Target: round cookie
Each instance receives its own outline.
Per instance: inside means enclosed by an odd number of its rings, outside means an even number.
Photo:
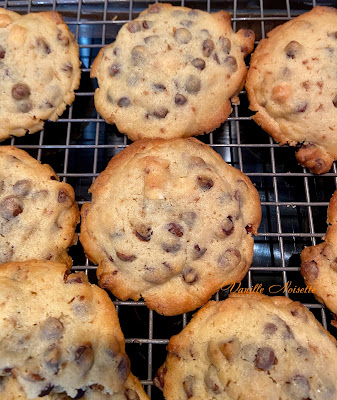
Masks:
[[[22,136],[27,133],[33,133],[43,128],[44,120],[54,121],[62,114],[66,107],[74,101],[75,96],[74,91],[79,87],[80,77],[80,65],[78,45],[68,27],[63,21],[61,15],[56,12],[50,12],[32,13],[22,16],[16,13],[0,8],[0,77],[1,85],[0,94],[0,141],[12,136]]]
[[[158,372],[154,382],[163,392],[166,400],[186,399],[197,400],[230,400],[234,399],[251,400],[331,400],[337,398],[336,382],[337,370],[337,357],[336,340],[322,327],[311,313],[304,306],[285,297],[270,297],[259,294],[233,294],[227,300],[220,302],[210,302],[194,315],[192,320],[181,333],[171,338],[167,347],[168,353],[166,361]]]
[[[68,247],[77,242],[77,234],[75,234],[75,228],[79,220],[79,213],[73,188],[67,183],[61,182],[51,167],[47,163],[43,165],[24,151],[11,146],[0,146],[0,264],[11,261],[22,261],[34,259],[62,261],[71,266],[72,261],[67,252]]]
[[[148,307],[164,315],[173,315],[193,310],[203,304],[225,283],[239,281],[244,277],[252,261],[254,241],[251,234],[256,234],[261,218],[261,211],[259,195],[247,176],[240,171],[226,164],[220,155],[206,145],[193,138],[185,139],[145,139],[134,143],[113,158],[91,187],[92,202],[84,204],[81,211],[81,231],[80,240],[88,257],[99,266],[97,272],[100,286],[108,289],[121,300],[144,298]]]
[[[250,109],[257,112],[252,118],[279,143],[294,146],[299,144],[300,148],[296,155],[298,162],[309,169],[312,173],[321,174],[329,171],[333,160],[337,159],[337,91],[336,68],[337,42],[337,9],[317,6],[312,10],[276,28],[267,34],[268,38],[261,40],[253,54],[246,83],[246,87],[250,103]]]
[[[331,198],[328,209],[328,216],[327,220],[328,226],[326,234],[324,238],[324,242],[318,245],[305,248],[301,254],[301,272],[305,280],[306,285],[313,287],[313,292],[316,298],[323,303],[335,314],[337,314],[337,190]],[[331,323],[337,327],[337,320]]]
[[[129,374],[129,360],[125,353],[125,344],[115,309],[106,292],[89,283],[86,274],[82,272],[67,275],[67,265],[53,262],[32,261],[20,263],[6,263],[0,269],[0,376],[15,378],[29,400],[54,393],[63,393],[73,398],[80,398],[88,391],[96,390],[105,394],[116,395],[127,390],[126,381]]]
[[[247,72],[244,57],[252,52],[255,38],[253,31],[242,29],[235,34],[231,27],[230,16],[225,10],[212,14],[202,11],[160,3],[151,5],[134,20],[126,24],[120,29],[115,42],[101,49],[92,66],[91,77],[97,77],[99,88],[95,93],[95,105],[97,110],[108,123],[115,123],[119,131],[128,135],[131,140],[137,140],[143,138],[168,138],[187,137],[212,131],[227,119],[231,111],[230,98],[235,103],[239,102],[237,96],[243,86]]]

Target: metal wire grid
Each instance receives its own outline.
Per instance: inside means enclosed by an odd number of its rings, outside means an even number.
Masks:
[[[241,285],[251,288],[257,283],[262,283],[267,290],[274,283],[284,287],[289,280],[302,288],[304,284],[299,272],[299,255],[304,246],[313,245],[325,234],[326,209],[331,196],[337,185],[337,172],[335,163],[331,172],[321,177],[315,177],[296,164],[293,148],[281,148],[251,120],[245,91],[240,94],[241,105],[234,107],[230,118],[221,128],[210,134],[200,138],[223,156],[226,161],[246,173],[260,192],[263,215],[261,226],[255,242],[253,265]],[[133,18],[147,6],[147,2],[110,0],[0,0],[0,6],[20,13],[53,10],[60,11],[79,43],[82,62],[82,82],[74,103],[56,123],[47,123],[45,129],[39,133],[21,138],[12,138],[2,144],[11,144],[26,150],[40,161],[49,163],[63,180],[73,185],[79,205],[90,200],[87,191],[94,179],[105,167],[110,158],[128,145],[128,140],[113,127],[107,126],[93,108],[94,82],[89,79],[90,66],[99,49],[113,40],[122,24]],[[165,347],[171,335],[179,333],[193,313],[175,317],[163,317],[147,309],[144,302],[122,301],[114,300],[126,339],[128,353],[134,374],[139,376],[151,399],[162,399],[162,395],[152,384],[154,374],[166,357]],[[190,1],[180,0],[171,3],[214,12],[222,8],[232,13],[233,29],[253,28],[257,35],[257,41],[275,26],[308,10],[316,5],[316,0],[308,1],[282,0],[272,1],[256,0],[210,1]],[[311,296],[290,294],[286,288],[283,294],[305,304],[331,333],[329,312]],[[91,282],[96,283],[95,268],[84,256],[82,248],[79,244],[70,250],[74,263],[73,270],[85,270]],[[220,292],[213,297],[218,300],[226,297],[226,292]]]

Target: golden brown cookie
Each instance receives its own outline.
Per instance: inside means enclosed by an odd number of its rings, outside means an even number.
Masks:
[[[220,302],[210,302],[194,315],[192,321],[177,335],[172,337],[169,342],[167,359],[158,372],[155,383],[163,391],[166,400],[188,399],[195,400],[239,400],[331,400],[337,398],[336,382],[337,370],[337,356],[336,341],[318,322],[306,307],[285,297],[270,297],[259,294],[233,294],[227,300]]]
[[[32,13],[22,16],[14,12],[0,8],[0,77],[1,85],[0,108],[0,141],[12,136],[22,136],[42,129],[46,119],[54,121],[62,114],[66,107],[74,101],[75,96],[74,91],[78,88],[80,80],[80,63],[78,46],[72,34],[59,13],[53,12]]]
[[[222,157],[208,146],[193,138],[165,140],[161,139],[143,140],[134,143],[113,158],[91,187],[92,202],[83,205],[80,240],[88,257],[99,266],[97,272],[100,286],[108,289],[122,300],[144,298],[148,307],[166,315],[173,315],[193,310],[203,304],[225,283],[239,281],[244,277],[252,261],[254,241],[251,234],[256,234],[260,222],[261,214],[259,195],[247,176],[240,171],[226,164]]]
[[[116,41],[102,49],[93,63],[91,77],[97,77],[99,87],[95,94],[95,105],[98,111],[108,123],[115,123],[119,131],[128,135],[131,140],[160,137],[165,138],[187,137],[212,131],[227,119],[231,111],[231,101],[238,102],[237,96],[243,86],[247,71],[244,58],[252,51],[255,37],[253,31],[240,29],[236,34],[232,31],[229,13],[222,11],[212,14],[198,10],[158,3],[150,6],[134,20],[124,25],[119,32]]]
[[[298,162],[309,169],[312,173],[319,174],[326,173],[330,168],[333,160],[337,159],[337,91],[336,68],[337,44],[337,10],[333,8],[316,6],[310,11],[276,28],[267,34],[268,38],[261,40],[253,54],[246,84],[251,110],[257,112],[252,118],[281,145],[301,146],[296,155]]]

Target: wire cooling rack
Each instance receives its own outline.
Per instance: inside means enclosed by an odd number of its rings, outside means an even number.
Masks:
[[[241,105],[233,107],[233,111],[227,122],[214,132],[199,138],[223,156],[228,163],[240,169],[250,177],[260,194],[262,206],[262,220],[258,236],[255,240],[253,265],[241,285],[250,288],[261,284],[267,294],[272,285],[279,285],[279,293],[304,303],[330,332],[336,336],[334,329],[330,326],[331,314],[309,294],[290,293],[288,289],[305,287],[299,270],[301,250],[306,246],[318,243],[326,230],[326,216],[328,203],[337,185],[337,173],[335,163],[331,171],[323,176],[314,176],[297,164],[293,148],[279,146],[251,120],[246,93],[242,91],[240,95]],[[113,41],[121,25],[135,17],[149,5],[146,1],[97,0],[0,0],[0,6],[20,13],[55,10],[62,14],[79,43],[82,63],[82,79],[74,104],[54,123],[46,123],[44,130],[33,135],[7,140],[4,145],[11,144],[23,149],[42,162],[50,164],[62,179],[74,187],[77,201],[80,206],[86,201],[91,201],[87,191],[95,178],[106,166],[111,157],[130,144],[126,137],[118,133],[115,127],[106,124],[95,111],[93,98],[96,82],[90,79],[90,67],[100,48]],[[170,337],[180,332],[193,313],[172,317],[163,317],[147,309],[143,302],[115,301],[126,340],[126,349],[130,358],[133,373],[140,378],[151,399],[163,399],[162,395],[152,382],[155,373],[166,357],[166,346]],[[215,12],[223,9],[231,13],[234,31],[242,28],[253,29],[256,34],[256,44],[272,28],[318,5],[337,5],[327,1],[276,0],[188,1],[181,0],[170,3]],[[79,243],[69,251],[74,261],[74,270],[85,270],[91,282],[96,284],[95,267],[86,259]],[[222,291],[213,297],[222,300],[228,294]]]

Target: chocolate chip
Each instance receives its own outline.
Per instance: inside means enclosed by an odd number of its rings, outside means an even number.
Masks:
[[[208,38],[210,36],[209,32],[210,31],[206,29],[202,29],[201,28],[200,33],[201,38]]]
[[[125,262],[131,262],[135,260],[136,258],[136,256],[134,255],[129,255],[116,251],[116,254],[119,259]]]
[[[192,397],[193,397],[194,394],[193,387],[195,383],[195,377],[190,375],[186,377],[183,382],[183,387],[188,399]]]
[[[177,93],[175,97],[175,103],[177,106],[181,106],[185,104],[187,101],[186,97],[181,94]]]
[[[24,208],[23,203],[18,197],[14,196],[8,196],[1,201],[0,206],[0,214],[2,218],[8,221],[16,217],[20,214],[22,213]]]
[[[164,119],[167,115],[169,113],[168,109],[164,107],[161,107],[157,109],[153,112],[153,116],[157,118],[158,119]]]
[[[156,44],[159,39],[159,36],[157,35],[150,35],[152,36],[148,36],[144,38],[144,40],[145,44],[149,45],[153,45]]]
[[[266,371],[270,370],[273,365],[274,365],[276,358],[275,359],[275,354],[273,349],[269,347],[263,347],[258,349],[256,354],[255,357],[254,364],[257,369]]]
[[[227,56],[224,61],[225,66],[229,69],[231,73],[235,73],[237,71],[238,67],[237,62],[235,57],[231,56]]]
[[[190,75],[187,79],[185,84],[185,88],[187,92],[191,94],[195,94],[199,92],[201,88],[201,79],[193,75]]]
[[[210,39],[208,38],[204,40],[202,44],[202,50],[203,54],[205,57],[209,57],[214,49],[214,42]]]
[[[213,58],[216,62],[216,63],[220,65],[220,61],[218,56],[217,53],[214,53]]]
[[[58,195],[58,201],[59,203],[63,203],[67,201],[68,197],[68,194],[63,190],[59,190]]]
[[[109,103],[113,104],[114,102],[113,98],[110,93],[109,90],[106,95],[106,98]]]
[[[30,101],[26,101],[24,102],[18,102],[16,105],[17,112],[18,111],[24,113],[26,113],[32,110],[33,106],[32,102]]]
[[[161,9],[161,5],[157,3],[152,5],[151,5],[148,10],[147,12],[151,14],[160,13]]]
[[[188,284],[190,284],[190,285],[198,281],[198,275],[196,271],[192,268],[187,267],[186,269],[185,267],[182,273],[183,280]]]
[[[155,83],[157,84],[153,84],[153,88],[158,91],[161,91],[162,92],[166,90],[166,88],[163,84]]]
[[[37,396],[39,397],[43,397],[48,395],[53,389],[54,387],[55,386],[50,383],[48,383],[41,391],[39,395]]]
[[[77,389],[77,393],[75,397],[74,396],[74,400],[78,400],[83,398],[85,394],[85,390],[81,389]]]
[[[144,20],[142,24],[143,28],[146,29],[151,29],[149,28],[153,27],[154,23],[153,21],[148,21]]]
[[[40,37],[42,38],[37,38],[36,41],[37,46],[42,52],[46,54],[50,54],[51,53],[51,49],[49,45],[44,38]]]
[[[302,275],[304,275],[305,278],[311,280],[316,280],[318,276],[319,272],[319,270],[315,261],[308,261],[304,263],[303,263],[301,267],[301,271]]]
[[[292,41],[288,43],[284,50],[286,54],[287,57],[293,59],[298,55],[302,47],[297,41]]]
[[[48,317],[42,324],[40,328],[40,338],[43,340],[56,342],[57,341],[62,337],[64,331],[64,327],[62,323],[59,319],[52,317]]]
[[[137,85],[138,84],[140,79],[139,78],[137,75],[129,75],[127,79],[127,83],[128,85],[133,87]]]
[[[167,281],[172,275],[172,269],[169,263],[165,262],[162,263],[162,264],[156,267],[149,267],[145,266],[145,272],[142,278],[148,282],[156,284],[161,284]]]
[[[231,216],[228,216],[227,218],[222,225],[222,230],[226,236],[227,236],[231,235],[234,231],[234,224]]]
[[[138,239],[142,241],[146,241],[147,242],[151,240],[151,235],[152,237],[153,232],[151,228],[144,225],[138,225],[135,230],[134,232]]]
[[[0,46],[0,59],[3,59],[5,57],[6,51],[4,47],[2,46]]]
[[[337,96],[336,94],[333,100],[332,100],[334,107],[336,107],[337,109]]]
[[[193,18],[197,18],[199,15],[199,11],[194,9],[193,8],[190,12],[189,10],[188,16]]]
[[[131,51],[131,62],[133,66],[138,66],[144,63],[146,59],[146,51],[145,47],[141,45],[136,45]]]
[[[185,44],[189,43],[192,38],[192,36],[189,30],[185,28],[180,28],[175,31],[174,36],[175,39],[178,44]]]
[[[126,355],[122,354],[121,356],[121,360],[119,362],[117,366],[117,370],[121,381],[124,382],[128,376],[130,372],[130,363],[128,358]]]
[[[197,244],[195,245],[194,246],[192,256],[193,260],[195,260],[199,259],[204,255],[207,250],[208,249],[204,247],[200,248],[201,247]]]
[[[110,66],[109,65],[108,71],[109,75],[113,77],[114,76],[115,76],[120,73],[120,64],[116,63],[115,63]]]
[[[9,376],[11,375],[11,371],[12,371],[14,367],[5,367],[1,369],[0,372],[0,376]]]
[[[241,259],[241,254],[239,250],[235,249],[229,249],[219,256],[218,261],[219,265],[223,268],[232,268],[236,266],[240,263]]]
[[[160,367],[154,379],[154,382],[155,386],[162,390],[164,389],[165,383],[165,376],[167,372],[167,366],[165,365],[161,367]]]
[[[73,66],[71,62],[69,62],[65,63],[62,67],[61,70],[65,72],[68,72],[69,77],[72,74],[73,70]]]
[[[141,31],[141,24],[137,21],[132,21],[128,23],[126,27],[127,27],[127,30],[131,33],[135,33]]]
[[[77,348],[74,355],[76,364],[81,368],[83,375],[87,373],[92,368],[94,361],[94,355],[92,347],[93,346],[89,343],[81,346]]]
[[[196,180],[198,185],[203,191],[207,191],[211,189],[213,187],[214,183],[212,179],[206,176],[198,176]]]
[[[79,273],[74,273],[66,276],[65,281],[65,283],[70,284],[79,284],[83,283],[83,273],[77,272]]]
[[[310,385],[308,379],[304,376],[300,374],[298,374],[293,376],[290,380],[286,382],[286,389],[288,393],[291,397],[293,399],[308,399],[310,394]]]
[[[123,97],[119,99],[117,103],[119,107],[128,107],[131,103],[130,99],[127,97]]]
[[[32,94],[28,85],[21,83],[17,83],[19,84],[15,84],[12,88],[12,97],[16,100],[22,100],[27,98]]]
[[[192,60],[191,63],[194,67],[200,70],[203,70],[205,67],[205,61],[203,59],[199,58],[196,58]]]
[[[44,362],[47,368],[53,371],[53,373],[57,373],[58,372],[60,367],[62,354],[60,348],[54,344],[48,348],[47,349],[44,353],[43,358],[44,358]]]
[[[181,25],[187,28],[191,27],[194,23],[193,21],[184,19],[185,20],[181,20],[180,22],[180,26]]]
[[[170,233],[179,237],[182,237],[183,235],[183,231],[184,231],[182,226],[176,223],[170,223],[165,226],[165,227]]]
[[[32,182],[26,179],[24,179],[16,182],[13,186],[13,190],[16,195],[21,197],[25,197],[30,193],[32,186]]]
[[[136,391],[135,391],[131,389],[126,389],[124,393],[127,400],[140,400],[140,398]]]
[[[227,342],[220,344],[219,348],[221,352],[229,362],[232,362],[240,351],[241,347],[239,340],[235,339],[234,339]]]
[[[247,233],[248,234],[253,232],[253,227],[249,224],[245,226],[245,229]]]
[[[26,374],[25,379],[31,382],[40,382],[44,380],[44,379],[40,374],[36,373],[27,373],[27,376]]]
[[[211,365],[206,373],[205,378],[205,384],[208,389],[212,392],[218,395],[221,391],[220,386],[221,388],[221,383],[218,374],[217,369],[212,365]]]
[[[179,243],[172,244],[166,243],[162,243],[164,244],[161,244],[162,249],[166,252],[170,253],[174,253],[178,252],[181,248],[181,244]]]
[[[300,103],[296,108],[295,111],[297,113],[301,113],[305,112],[308,106],[309,105],[305,102]]]
[[[192,228],[194,226],[196,218],[196,213],[192,211],[187,211],[189,212],[184,212],[181,216],[182,221],[190,228]]]
[[[57,36],[57,38],[61,43],[62,45],[66,47],[69,46],[70,41],[69,38],[60,31],[59,32]]]
[[[270,323],[270,322],[265,324],[263,333],[268,337],[270,337],[274,335],[278,329],[278,328],[274,323]]]

